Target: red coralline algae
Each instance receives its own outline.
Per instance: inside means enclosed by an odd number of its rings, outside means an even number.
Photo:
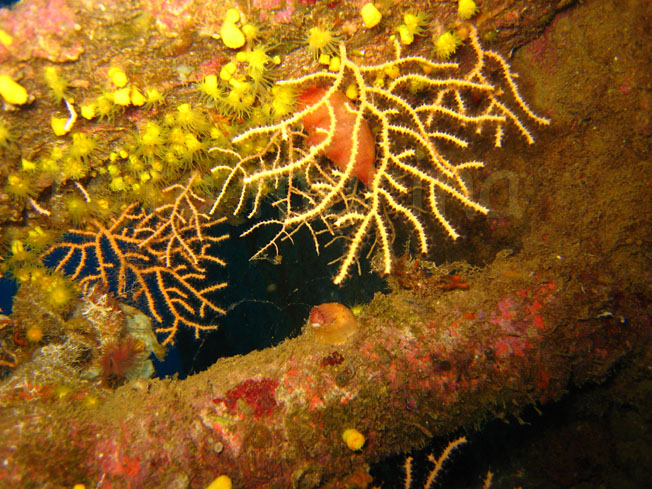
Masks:
[[[352,110],[351,103],[343,93],[336,91],[329,97],[328,102],[332,107],[335,115],[335,130],[332,142],[324,149],[323,154],[341,170],[345,170],[351,156],[353,148],[353,131],[357,115]],[[353,174],[366,186],[370,184],[375,172],[374,164],[375,156],[375,147],[374,138],[367,122],[363,119],[359,129],[358,138],[358,148],[353,170]],[[303,117],[302,122],[308,135],[306,142],[313,147],[326,139],[326,134],[331,124],[330,115],[325,102],[312,112]],[[321,102],[327,90],[322,87],[316,86],[303,91],[299,96],[298,110],[302,110]]]
[[[78,35],[80,28],[77,21],[75,10],[67,0],[32,0],[28,2],[22,2],[11,9],[0,9],[0,28],[11,36],[11,43],[0,43],[0,61],[6,60],[11,56],[24,60],[34,57],[44,58],[54,62],[60,62],[76,60],[84,50],[81,39]]]
[[[213,399],[215,403],[223,402],[230,410],[234,410],[239,400],[243,401],[252,409],[254,417],[269,416],[277,406],[275,395],[275,391],[278,385],[278,381],[269,378],[265,378],[260,380],[248,379],[226,392],[225,398],[221,398]]]
[[[344,358],[338,351],[334,351],[325,357],[321,359],[320,364],[323,367],[333,366],[341,364],[344,360]]]

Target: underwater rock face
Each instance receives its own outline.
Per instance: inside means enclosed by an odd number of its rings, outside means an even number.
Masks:
[[[307,334],[274,347],[218,361],[212,368],[187,379],[134,379],[112,392],[81,390],[70,382],[91,359],[87,352],[99,344],[80,318],[67,319],[66,288],[56,290],[57,315],[43,314],[40,330],[16,317],[0,317],[0,368],[12,370],[20,356],[37,349],[61,354],[71,374],[55,383],[43,376],[0,386],[0,441],[0,481],[0,487],[56,487],[205,488],[220,474],[227,474],[236,487],[353,487],[367,475],[369,461],[425,443],[425,439],[498,417],[518,416],[531,405],[558,399],[575,385],[606,380],[612,371],[651,343],[649,295],[649,214],[640,211],[649,205],[649,72],[644,37],[633,22],[618,22],[634,35],[604,40],[617,19],[646,18],[644,7],[626,17],[626,8],[586,21],[584,5],[603,9],[619,0],[586,0],[581,7],[559,16],[562,29],[550,29],[531,50],[532,64],[518,62],[524,50],[517,51],[513,62],[524,95],[553,119],[553,130],[541,133],[542,147],[506,140],[504,158],[486,152],[487,172],[508,171],[517,174],[524,207],[522,231],[512,231],[515,222],[503,217],[490,232],[472,234],[475,265],[470,274],[451,275],[467,256],[446,254],[448,261],[430,269],[420,266],[432,257],[413,257],[414,242],[405,247],[409,265],[390,293],[377,295],[360,316],[361,328],[344,309],[316,306]],[[126,2],[121,18],[132,19],[131,29],[113,28],[110,36],[93,36],[85,29],[81,62],[59,66],[80,114],[71,134],[56,138],[49,129],[50,116],[67,117],[67,107],[49,97],[38,64],[10,73],[37,101],[1,115],[21,148],[2,148],[4,168],[28,190],[22,201],[0,193],[0,221],[16,228],[4,241],[27,284],[43,283],[42,269],[23,266],[29,257],[57,240],[48,233],[75,218],[75,208],[108,226],[102,205],[119,214],[121,205],[136,197],[150,204],[171,193],[147,184],[160,176],[160,158],[170,150],[179,150],[183,165],[165,182],[181,190],[170,198],[181,205],[186,194],[197,213],[173,215],[199,223],[210,200],[212,157],[205,148],[230,135],[232,121],[191,91],[200,78],[199,62],[219,73],[230,58],[197,16],[189,16],[187,33],[158,20],[173,16],[169,7],[155,19],[129,13],[134,4]],[[497,52],[509,52],[501,36],[523,39],[542,29],[543,1],[529,4],[527,13],[519,16],[521,1],[497,0],[477,19],[480,36]],[[392,53],[385,40],[402,15],[396,8],[367,37],[354,35],[355,19],[345,21],[352,56],[363,47],[373,64]],[[157,297],[170,293],[177,311],[190,312],[177,285],[169,281],[150,288]],[[107,103],[106,90],[114,94],[108,115],[84,117],[85,101]],[[306,11],[329,17],[329,11],[351,8],[352,2],[334,3],[332,10],[322,2],[296,11],[307,22]],[[478,260],[477,251],[493,243],[502,250],[517,242],[507,256]],[[110,60],[121,60],[133,91],[108,74]],[[98,39],[108,39],[116,46],[116,56],[90,57]],[[114,354],[106,363],[111,377],[125,378],[126,366]],[[184,248],[190,257],[207,236],[193,228]],[[637,419],[618,422],[624,446],[631,431],[644,432]],[[452,2],[437,1],[437,20],[445,24],[454,15]],[[155,50],[148,59],[141,51],[121,48],[136,37]],[[140,36],[151,24],[164,25],[175,37]],[[421,55],[433,46],[425,35],[404,51]],[[273,186],[252,186],[250,194],[269,202]],[[340,435],[353,426],[360,435],[351,450]],[[313,280],[316,274],[304,263],[286,259],[293,274],[302,267]],[[410,177],[391,180],[394,189],[418,187]],[[311,280],[296,289],[303,308],[308,288],[317,288]],[[97,249],[106,249],[107,238],[126,237],[121,230],[104,234]],[[297,21],[287,29],[289,37],[310,23]],[[253,163],[260,148],[257,137],[248,148]],[[196,180],[176,177],[189,168],[197,172]],[[17,31],[0,24],[14,39],[11,50],[19,44]],[[394,175],[376,165],[376,180]],[[303,68],[299,54],[293,59],[295,76]],[[435,280],[434,268],[446,268],[445,279]],[[66,183],[59,177],[60,163],[68,165]],[[234,281],[251,270],[232,268]],[[159,277],[168,276],[173,265],[155,270]],[[133,149],[134,159],[121,156],[121,148]],[[315,170],[339,170],[320,161]],[[183,2],[158,0],[151,5],[175,5]],[[130,259],[137,248],[118,248]],[[287,133],[299,138],[297,120]],[[188,11],[206,0],[186,1]],[[602,43],[586,50],[585,38]],[[128,354],[139,353],[140,345],[131,344]],[[549,464],[567,482],[559,464]],[[243,322],[243,329],[251,338],[255,333]],[[66,153],[54,158],[51,146]],[[404,243],[391,241],[393,253]],[[49,0],[51,6],[75,3]],[[121,26],[107,15],[105,24]],[[500,10],[506,3],[520,8]],[[489,140],[486,123],[481,137]],[[131,144],[119,143],[121,133]],[[542,76],[531,76],[538,65]],[[71,228],[88,231],[77,222]],[[144,58],[151,66],[139,69]],[[569,450],[560,450],[562,463]],[[477,227],[469,218],[466,229]]]

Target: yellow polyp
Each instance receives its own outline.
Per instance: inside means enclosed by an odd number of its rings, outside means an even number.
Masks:
[[[0,76],[0,94],[4,99],[7,102],[14,105],[21,105],[26,103],[28,99],[28,94],[25,88],[16,82],[9,76],[4,74]]]
[[[130,94],[131,104],[138,107],[142,106],[145,104],[146,100],[145,96],[135,87],[132,87],[131,90]]]
[[[122,106],[128,106],[131,104],[130,91],[130,87],[125,87],[120,89],[113,92],[113,100],[114,104]]]
[[[326,54],[321,54],[318,59],[318,63],[324,65],[329,65],[331,60],[330,55]]]
[[[109,186],[112,190],[117,191],[122,191],[127,189],[128,185],[125,181],[122,176],[118,176],[114,178],[113,178]]]
[[[17,256],[20,255],[25,252],[25,250],[22,241],[18,240],[13,240],[10,245],[10,248],[13,256]],[[10,179],[15,175],[10,175]]]
[[[414,35],[410,28],[406,25],[402,24],[398,26],[397,30],[399,34],[402,45],[410,45],[414,40]]]
[[[34,171],[38,168],[37,167],[36,163],[30,160],[25,159],[27,158],[22,158],[21,162],[22,170],[30,172]]]
[[[466,20],[470,18],[478,12],[478,8],[474,0],[458,0],[458,13],[459,17]]]
[[[66,91],[68,87],[68,83],[66,79],[61,76],[57,68],[53,66],[48,66],[43,70],[43,75],[46,82],[51,91],[54,98],[57,102],[59,102],[66,97]]]
[[[163,103],[165,98],[163,94],[156,88],[148,88],[145,93],[146,97],[146,104],[153,105]]]
[[[51,126],[53,131],[56,136],[62,136],[66,134],[70,131],[72,127],[68,127],[68,119],[64,117],[56,117],[52,116],[51,119]]]
[[[364,306],[360,304],[356,304],[351,307],[351,311],[354,316],[358,316],[362,313]]]
[[[339,57],[335,56],[331,60],[329,64],[329,71],[335,72],[339,71],[341,65],[341,61]]]
[[[232,481],[228,476],[224,475],[220,475],[208,485],[206,489],[232,489]]]
[[[104,210],[108,210],[110,206],[110,202],[106,199],[95,199],[96,206],[100,209]]]
[[[243,24],[242,29],[241,29],[245,37],[249,42],[253,41],[257,38],[259,34],[259,30],[258,29],[254,24],[248,23],[244,25]]]
[[[319,58],[320,55],[327,54],[334,54],[336,51],[336,46],[339,39],[330,30],[317,27],[309,28],[306,39],[304,41],[314,58]]]
[[[218,85],[217,76],[214,74],[208,74],[202,81],[198,86],[199,90],[211,98],[216,99],[220,95],[220,91]]]
[[[92,103],[85,104],[80,107],[81,114],[84,119],[90,120],[94,118],[96,114],[96,106],[95,104],[91,102]]]
[[[353,100],[357,98],[358,96],[358,91],[357,87],[353,82],[346,87],[345,94],[349,99]]]
[[[43,333],[42,329],[38,326],[35,325],[28,328],[25,335],[27,340],[32,343],[36,343],[40,342],[43,338]]]
[[[232,22],[225,20],[220,30],[220,36],[224,44],[229,48],[233,49],[237,49],[241,47],[245,44],[246,40],[244,35],[242,31]]]
[[[350,450],[357,451],[361,450],[365,443],[365,439],[364,435],[354,428],[350,428],[345,430],[342,434],[342,438],[345,443]]]
[[[438,57],[442,59],[447,59],[455,52],[457,48],[462,42],[458,35],[449,31],[439,36],[435,41],[435,51]]]
[[[234,8],[231,8],[226,11],[225,16],[225,22],[230,22],[234,24],[238,22],[240,19],[240,14],[239,10]]]
[[[397,65],[390,65],[392,66],[388,66],[384,69],[384,73],[389,77],[393,79],[397,78],[400,74],[400,70]]]
[[[419,22],[418,17],[414,14],[410,13],[406,13],[405,15],[404,13],[404,21],[406,28],[407,28],[412,32],[416,32],[419,27]]]
[[[382,18],[382,15],[375,5],[370,2],[363,6],[360,12],[364,23],[367,28],[372,28],[379,24]]]
[[[122,88],[126,86],[128,82],[128,79],[126,74],[121,68],[117,67],[111,67],[108,71],[108,75],[110,80],[112,84],[118,88]]]
[[[234,62],[229,62],[222,67],[220,71],[220,79],[224,81],[229,81],[237,70],[237,64]]]
[[[1,43],[5,46],[10,46],[13,42],[13,37],[3,29],[0,29],[0,43]]]

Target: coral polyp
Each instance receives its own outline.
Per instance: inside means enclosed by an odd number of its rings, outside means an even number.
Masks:
[[[313,27],[308,30],[307,36],[304,42],[315,59],[317,59],[324,54],[328,55],[332,55],[336,53],[337,44],[340,40],[332,31],[318,27]]]
[[[458,35],[454,32],[447,31],[435,39],[434,42],[435,53],[438,58],[443,59],[448,59],[457,49],[462,43],[462,41]]]

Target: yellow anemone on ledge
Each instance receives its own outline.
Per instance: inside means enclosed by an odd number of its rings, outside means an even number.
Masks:
[[[466,20],[470,18],[478,12],[478,8],[474,0],[458,0],[458,13],[459,17]]]
[[[313,27],[308,30],[308,34],[305,40],[305,43],[315,59],[319,59],[320,56],[329,55],[334,55],[337,51],[337,42],[340,40],[330,30]]]
[[[435,52],[438,57],[442,59],[447,59],[455,52],[457,48],[462,42],[458,35],[456,33],[448,31],[441,35],[436,39],[434,43],[435,47]]]

